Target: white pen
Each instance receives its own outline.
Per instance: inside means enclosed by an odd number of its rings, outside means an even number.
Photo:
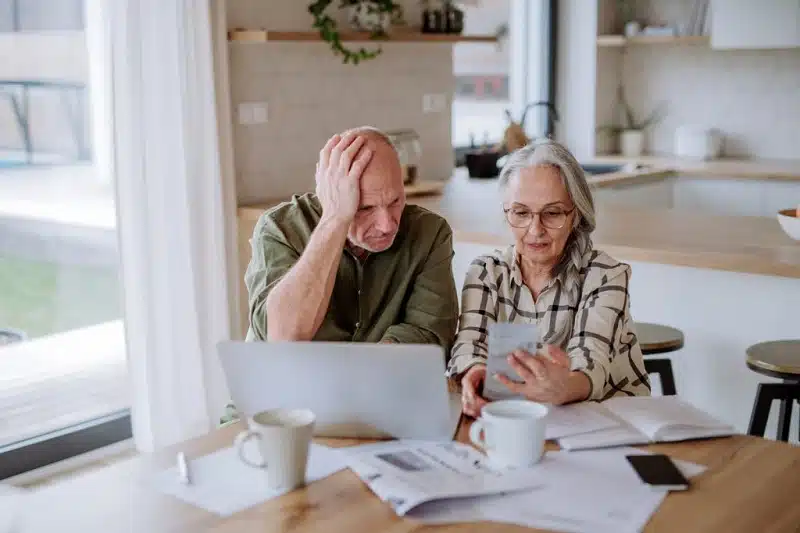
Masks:
[[[188,461],[184,452],[178,452],[177,457],[177,464],[180,482],[186,485],[191,485],[191,479]]]

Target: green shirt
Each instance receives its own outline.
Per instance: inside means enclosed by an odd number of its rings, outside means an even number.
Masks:
[[[419,206],[406,205],[401,217],[398,233],[391,247],[383,252],[369,254],[362,263],[347,248],[343,249],[328,310],[313,340],[332,341],[421,343],[442,345],[448,354],[454,337],[458,318],[457,295],[452,272],[452,230],[443,218]],[[322,209],[316,196],[309,193],[291,199],[265,212],[256,224],[252,240],[252,258],[244,275],[248,292],[250,325],[247,340],[264,340],[267,336],[267,322],[266,300],[270,291],[299,259],[321,217]]]

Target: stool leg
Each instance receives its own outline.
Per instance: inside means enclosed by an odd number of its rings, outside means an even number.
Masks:
[[[664,360],[664,364],[661,372],[662,386],[662,390],[664,395],[677,395],[674,377],[670,360]]]
[[[791,416],[794,399],[791,397],[786,397],[781,400],[778,423],[778,439],[788,443],[791,420]]]
[[[748,435],[763,437],[765,432],[767,422],[772,399],[771,389],[768,384],[763,383],[759,383],[754,403],[748,430]]]
[[[651,359],[645,358],[644,362],[645,370],[648,374],[658,374],[660,379],[663,395],[677,395],[673,373],[670,359]]]

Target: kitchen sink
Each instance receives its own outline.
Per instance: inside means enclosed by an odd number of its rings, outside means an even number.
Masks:
[[[598,175],[610,173],[618,172],[623,170],[625,166],[622,164],[581,164],[581,166],[586,173],[592,175]]]

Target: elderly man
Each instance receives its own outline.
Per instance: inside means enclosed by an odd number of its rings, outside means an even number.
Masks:
[[[252,241],[252,258],[245,275],[249,298],[250,327],[247,340],[294,341],[310,340],[367,342],[434,343],[449,349],[455,333],[458,316],[457,295],[452,273],[452,231],[444,219],[420,207],[406,204],[398,155],[389,138],[374,128],[362,127],[332,137],[320,152],[316,174],[316,194],[298,195],[266,212],[256,225]]]

